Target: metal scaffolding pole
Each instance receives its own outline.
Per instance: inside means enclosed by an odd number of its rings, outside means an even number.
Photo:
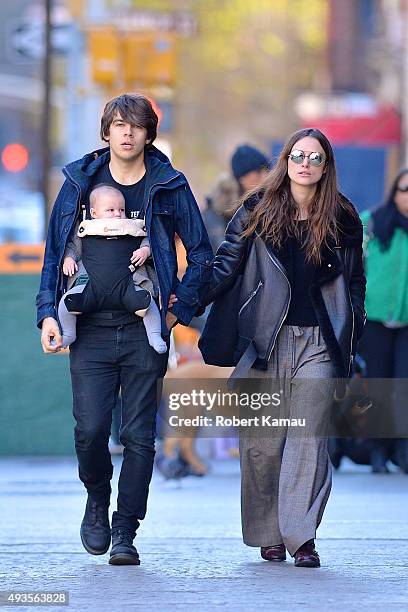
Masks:
[[[49,209],[49,185],[50,151],[50,121],[51,107],[50,100],[51,78],[51,16],[52,0],[44,0],[45,18],[45,31],[43,73],[44,90],[42,116],[41,136],[42,150],[42,165],[41,190],[43,194],[44,204],[44,237],[48,223]]]

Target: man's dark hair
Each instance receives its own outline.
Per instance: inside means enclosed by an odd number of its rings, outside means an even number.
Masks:
[[[101,121],[100,135],[102,140],[108,141],[109,127],[118,114],[125,121],[135,126],[144,127],[147,131],[147,138],[152,143],[155,139],[157,135],[157,131],[158,117],[152,106],[151,102],[142,94],[122,94],[107,102],[105,106]]]

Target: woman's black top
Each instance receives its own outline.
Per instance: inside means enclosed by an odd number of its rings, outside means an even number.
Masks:
[[[316,269],[314,263],[306,262],[305,255],[305,251],[301,247],[302,239],[297,239],[293,236],[289,236],[286,241],[285,248],[286,255],[284,264],[291,287],[291,300],[288,313],[284,324],[303,326],[314,326],[318,325],[315,312],[310,297],[309,289],[314,277]],[[307,220],[296,222],[299,224],[302,238],[304,238],[307,231]]]

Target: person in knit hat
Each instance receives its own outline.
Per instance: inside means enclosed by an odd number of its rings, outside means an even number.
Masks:
[[[260,184],[267,174],[270,162],[264,154],[256,148],[248,144],[244,144],[237,147],[231,158],[231,166],[232,172],[240,187],[241,195]]]
[[[223,240],[226,227],[239,205],[241,196],[246,192],[260,184],[266,176],[269,168],[269,161],[263,153],[251,145],[244,144],[237,147],[230,160],[232,175],[224,172],[217,177],[206,198],[206,207],[203,213],[203,217],[214,253]]]

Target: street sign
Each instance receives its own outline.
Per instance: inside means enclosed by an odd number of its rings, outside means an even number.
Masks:
[[[91,73],[93,81],[101,85],[112,86],[118,77],[121,63],[119,36],[112,27],[101,27],[99,28],[91,29],[88,34],[88,45],[91,61]]]
[[[135,83],[139,83],[143,86],[156,85],[173,85],[176,78],[176,38],[173,33],[163,32],[133,32],[122,35],[123,53],[123,73],[125,82],[131,86]]]
[[[171,32],[183,37],[190,37],[196,35],[198,30],[198,23],[196,17],[187,11],[167,12],[131,9],[133,10],[126,14],[113,15],[111,23],[121,30],[134,32],[138,31]]]
[[[132,87],[136,84],[142,87],[158,85],[173,85],[176,78],[176,37],[173,33],[165,32],[142,32],[138,31],[122,32],[109,26],[102,26],[88,30],[88,46],[91,62],[91,73],[93,81],[101,85],[113,86],[117,82],[124,81],[128,87]]]
[[[29,21],[21,20],[13,23],[8,32],[8,46],[12,59],[17,62],[38,62],[43,60],[45,51],[45,25],[43,21]],[[72,23],[62,23],[51,25],[51,46],[52,52],[61,55],[68,53],[71,44],[72,36]]]
[[[38,244],[7,243],[0,245],[0,274],[37,274],[41,272],[44,253],[44,243]]]

